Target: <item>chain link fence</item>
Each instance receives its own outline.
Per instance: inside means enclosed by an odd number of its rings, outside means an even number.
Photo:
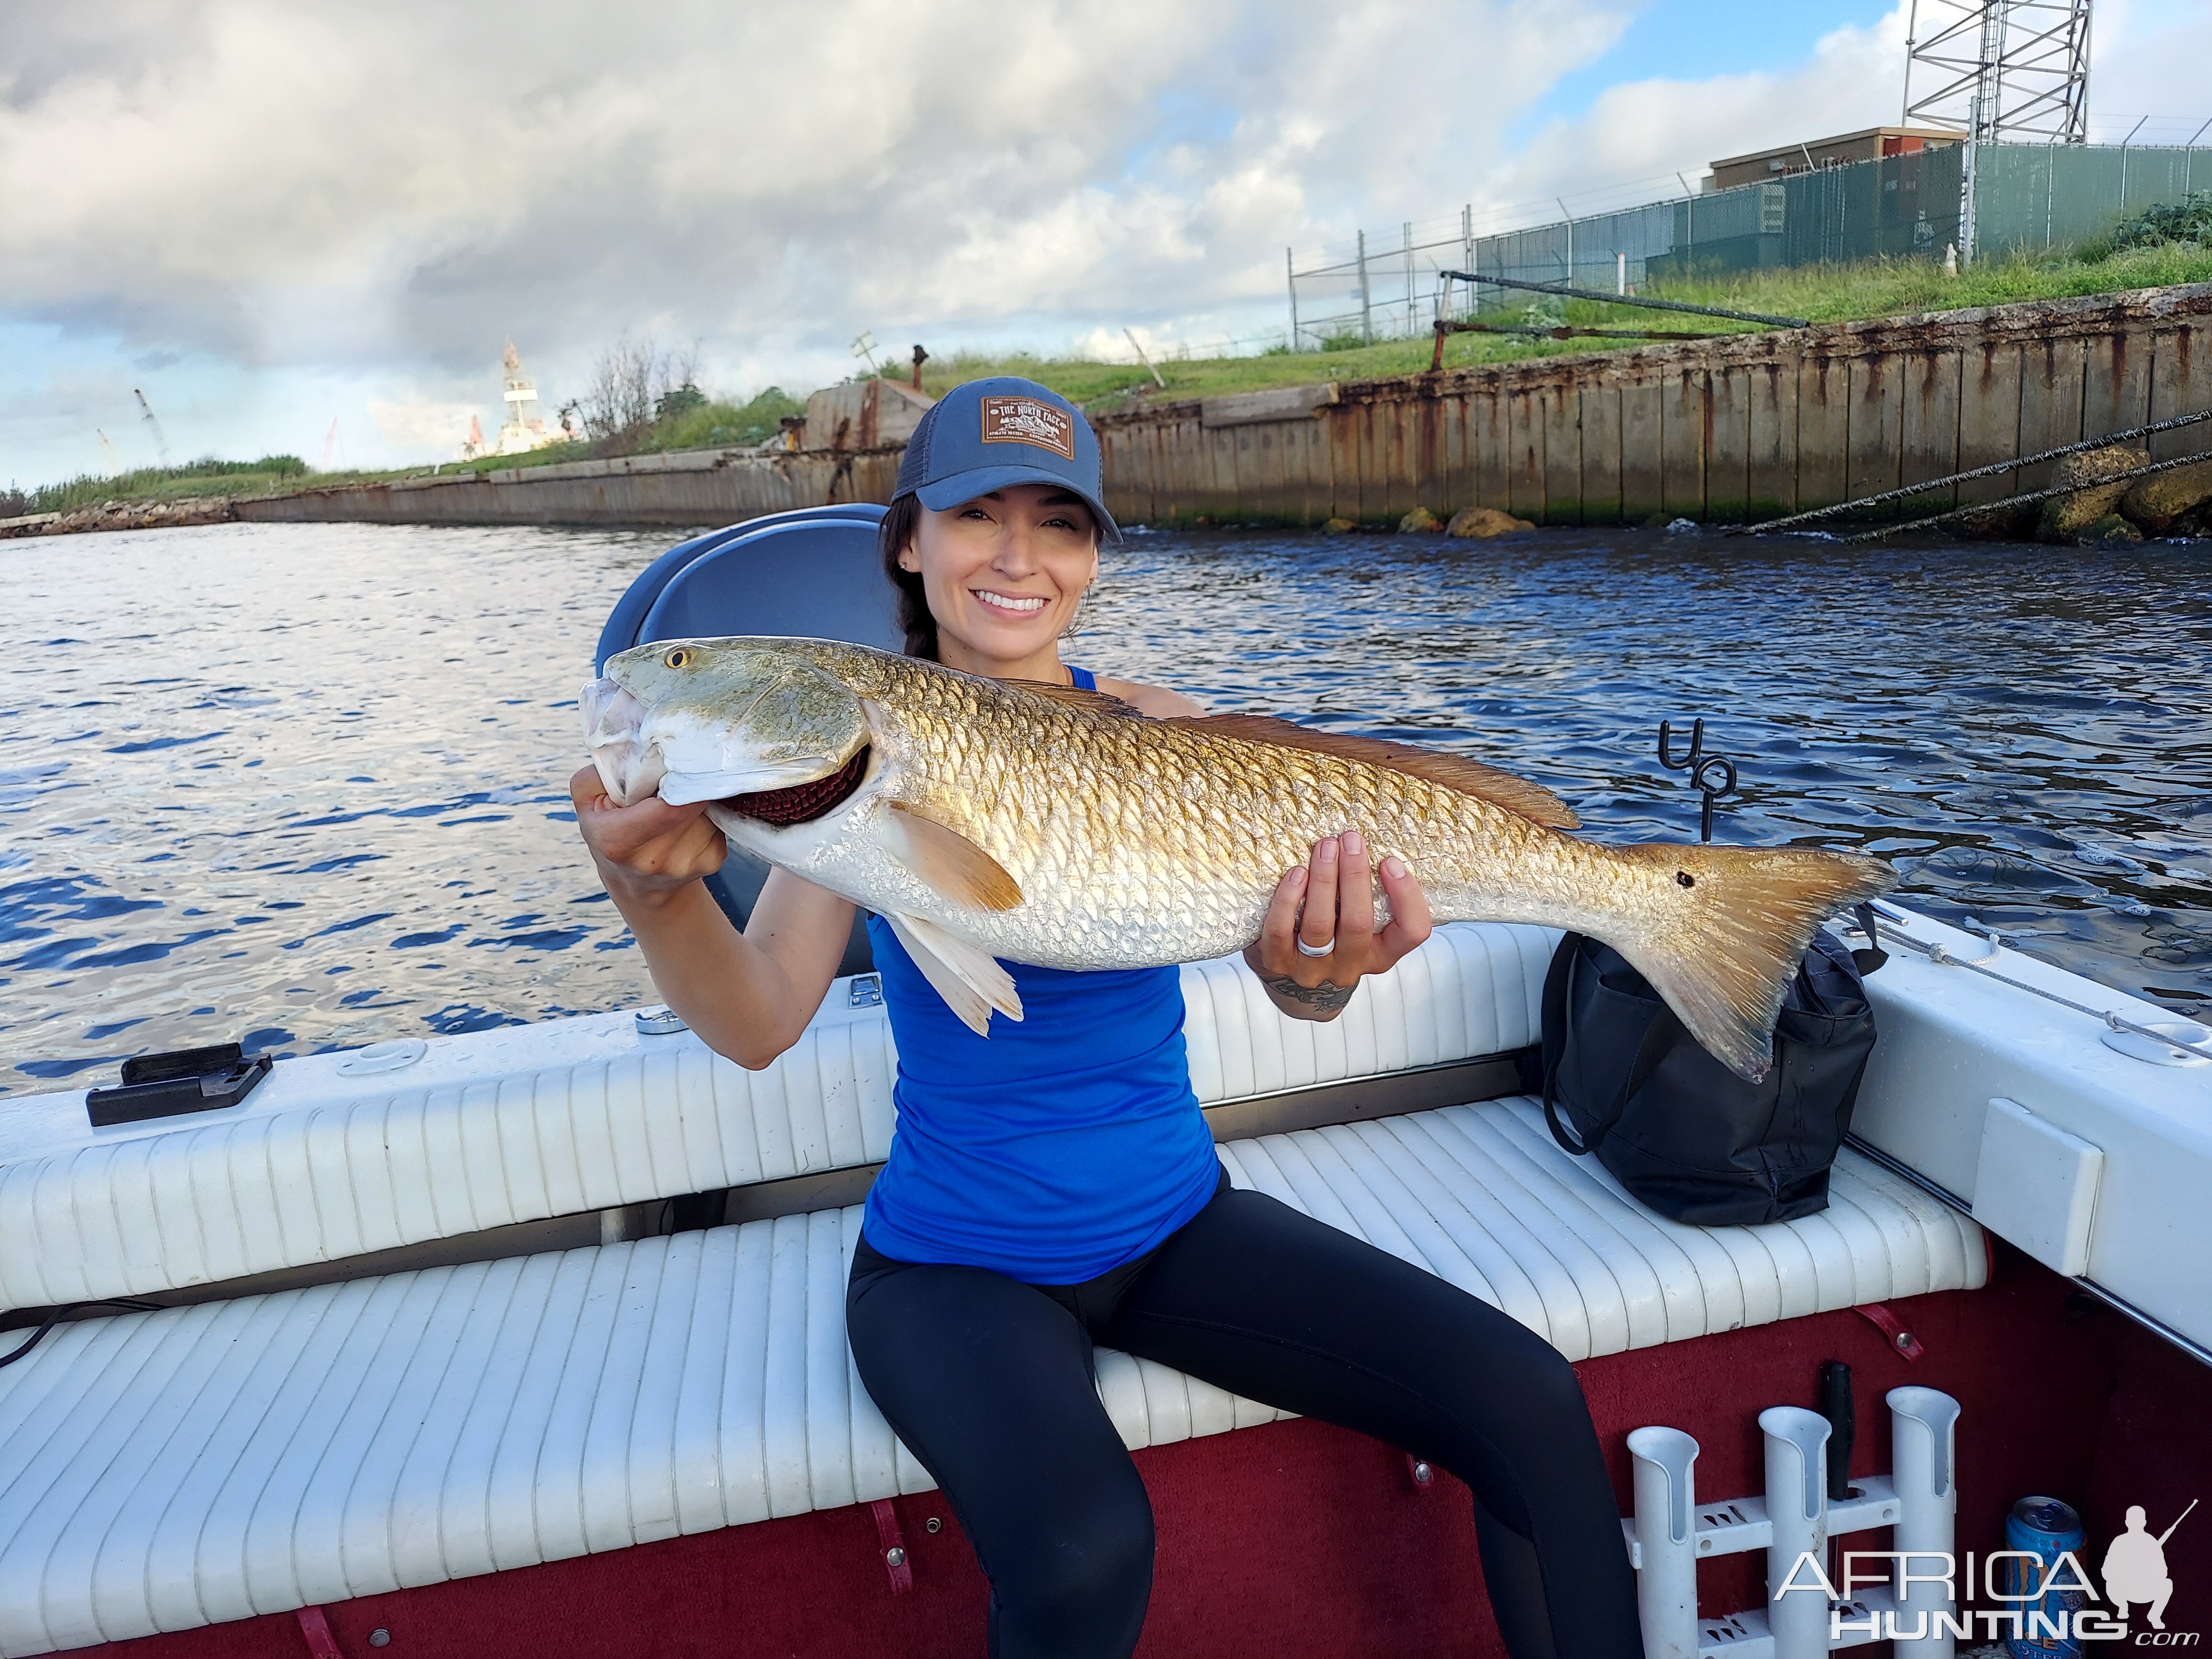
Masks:
[[[1965,218],[1966,146],[1945,146],[1497,233],[1476,234],[1471,206],[1457,222],[1405,223],[1395,235],[1360,234],[1354,244],[1327,252],[1304,269],[1285,252],[1293,349],[1329,349],[1423,334],[1439,315],[1527,309],[1529,295],[1441,281],[1447,269],[1629,295],[1655,285],[1755,269],[1802,267],[1887,258],[1943,258],[1948,247],[1984,257],[2065,246],[2100,235],[2125,214],[2212,188],[2212,148],[1998,144],[1975,149],[1972,222]]]

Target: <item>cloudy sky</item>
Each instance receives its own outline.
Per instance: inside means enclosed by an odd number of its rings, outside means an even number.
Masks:
[[[1652,198],[1716,156],[1897,119],[1906,8],[1871,0],[820,0],[751,7],[711,0],[282,3],[279,0],[0,0],[0,485],[152,462],[131,390],[144,389],[177,456],[295,452],[361,466],[444,458],[474,412],[495,425],[501,344],[513,337],[551,404],[574,393],[600,350],[625,331],[696,349],[708,389],[740,397],[773,381],[798,392],[843,376],[861,329],[888,345],[1110,349],[1127,327],[1165,347],[1281,327],[1283,254],[1473,208],[1490,227],[1543,220],[1558,195],[1579,210]],[[2180,141],[2211,111],[2212,9],[2199,0],[2097,0],[2092,136]]]

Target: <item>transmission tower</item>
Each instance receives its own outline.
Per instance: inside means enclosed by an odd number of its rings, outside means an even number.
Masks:
[[[1975,143],[2002,142],[2086,143],[2092,0],[1914,0],[1908,30],[1908,54],[1903,113],[1903,125],[1954,130]],[[1926,32],[1919,25],[1923,11],[1929,18]]]

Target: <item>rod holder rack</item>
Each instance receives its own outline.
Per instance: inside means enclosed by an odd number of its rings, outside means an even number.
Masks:
[[[1891,1474],[1854,1480],[1850,1498],[1832,1502],[1826,1496],[1826,1452],[1832,1425],[1818,1413],[1796,1407],[1772,1407],[1759,1415],[1765,1442],[1765,1495],[1699,1504],[1693,1491],[1697,1441],[1676,1428],[1648,1425],[1629,1434],[1636,1514],[1621,1521],[1631,1563],[1637,1571],[1639,1614],[1647,1659],[1816,1659],[1834,1649],[1892,1638],[1893,1630],[1933,1632],[1958,1622],[1947,1583],[1917,1569],[1900,1592],[1892,1583],[1858,1589],[1834,1603],[1798,1569],[1807,1554],[1826,1569],[1829,1539],[1881,1528],[1895,1528],[1895,1549],[1950,1562],[1956,1503],[1954,1442],[1959,1403],[1934,1389],[1905,1387],[1888,1391],[1896,1467]],[[1757,1550],[1767,1554],[1767,1605],[1718,1618],[1699,1618],[1697,1609],[1697,1562]],[[1892,1642],[1899,1659],[1954,1659],[1954,1635],[1905,1634]]]

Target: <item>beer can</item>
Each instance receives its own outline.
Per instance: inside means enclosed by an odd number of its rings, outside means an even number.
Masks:
[[[1991,1591],[2004,1597],[2002,1607],[2022,1615],[2019,1633],[2007,1636],[2004,1644],[2014,1659],[2077,1659],[2083,1647],[2074,1633],[2075,1613],[2087,1603],[2081,1589],[2055,1587],[2038,1596],[2024,1600],[2049,1579],[2061,1555],[2071,1551],[2077,1564],[2087,1539],[2078,1512],[2064,1501],[2039,1495],[2019,1499],[2011,1508],[2005,1525],[2005,1548],[2021,1553],[2000,1559]],[[2038,1632],[2035,1613],[2047,1620]],[[2063,1581],[2075,1577],[2070,1570],[2060,1575]],[[2049,1633],[2058,1627],[2067,1632],[2063,1637]]]

